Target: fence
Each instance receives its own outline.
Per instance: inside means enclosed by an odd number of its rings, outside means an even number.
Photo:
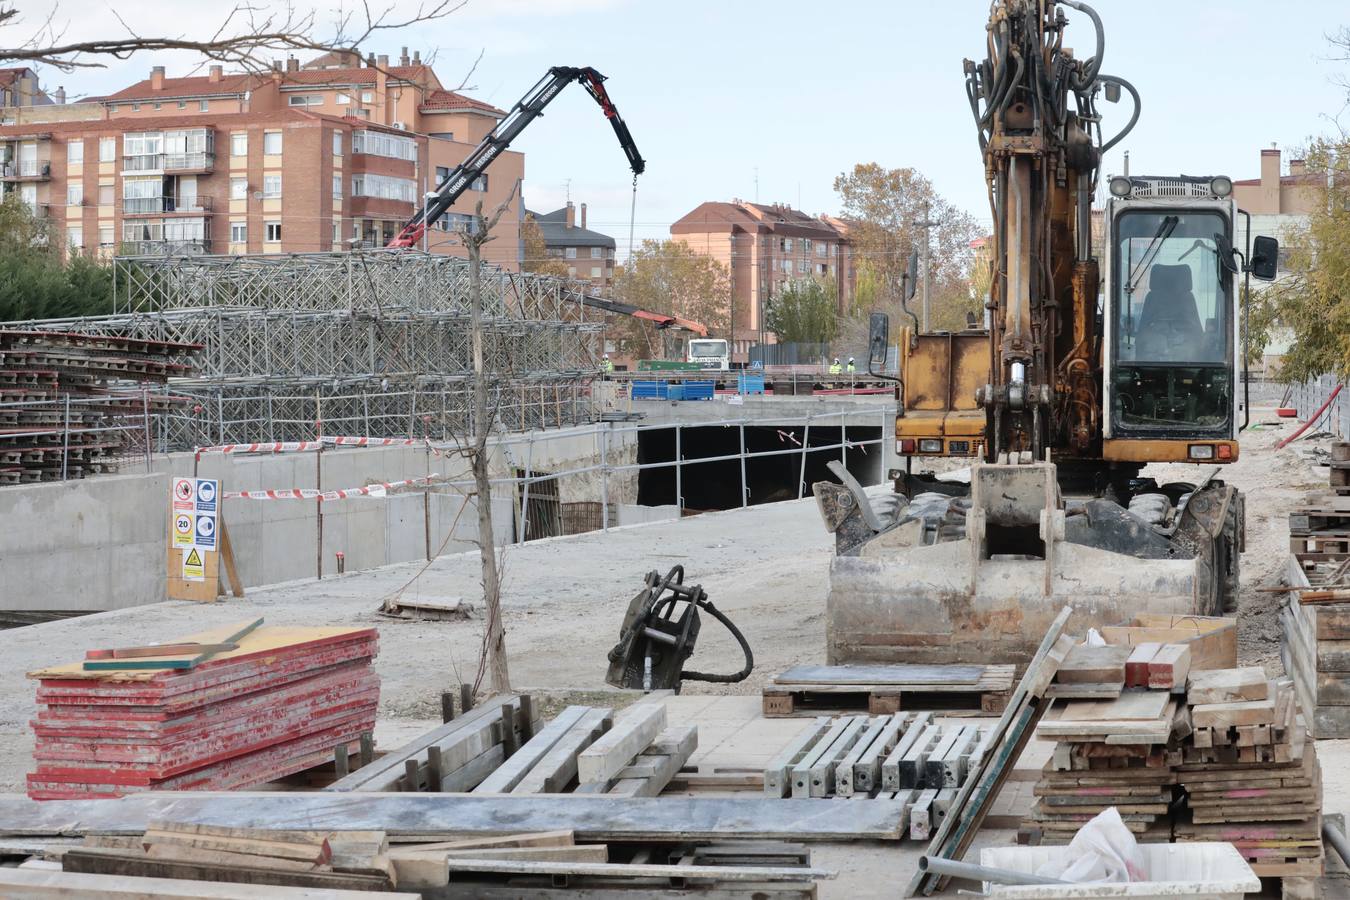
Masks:
[[[1323,375],[1316,379],[1292,387],[1291,402],[1297,410],[1300,419],[1306,420],[1318,412],[1340,383],[1333,375]],[[1350,391],[1343,390],[1318,417],[1318,421],[1310,431],[1329,431],[1343,440],[1350,440]]]

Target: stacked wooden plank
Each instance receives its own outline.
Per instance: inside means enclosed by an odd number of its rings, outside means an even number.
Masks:
[[[1193,733],[1182,745],[1183,760],[1175,772],[1189,811],[1173,826],[1177,841],[1225,840],[1236,846],[1259,876],[1320,875],[1322,865],[1321,826],[1321,778],[1314,748],[1298,718],[1298,704],[1290,680],[1267,681],[1261,669],[1253,667],[1197,674],[1187,689]]]
[[[864,711],[874,715],[884,715],[902,711],[944,711],[950,713],[996,714],[1002,711],[1007,704],[1015,676],[1015,666],[970,664],[950,665],[897,664],[845,666],[800,665],[779,674],[763,690],[763,712],[766,717],[819,714],[823,712]]]
[[[204,644],[236,643],[235,649],[212,654],[193,651],[171,656],[89,660],[30,673],[38,682],[39,711],[34,721],[36,771],[28,776],[28,794],[37,799],[112,797],[144,790],[236,789],[261,784],[332,760],[336,747],[358,751],[362,735],[372,732],[379,695],[379,680],[370,664],[377,652],[378,634],[374,629],[344,628],[259,627],[256,620],[215,629],[177,641]]]
[[[1334,552],[1324,546],[1322,553],[1304,550],[1309,535],[1329,530],[1350,533],[1350,497],[1325,497],[1318,503],[1290,514],[1291,543],[1297,545],[1285,573],[1290,593],[1280,615],[1282,624],[1281,655],[1286,673],[1293,677],[1309,733],[1317,739],[1350,737],[1350,553]]]
[[[63,873],[133,880],[146,878],[167,881],[264,886],[266,896],[287,896],[277,889],[306,888],[337,898],[350,892],[431,891],[441,898],[511,897],[532,900],[570,894],[643,897],[684,896],[693,881],[703,895],[752,900],[804,900],[815,896],[815,882],[834,873],[810,867],[810,852],[800,844],[733,840],[705,843],[671,842],[618,851],[614,860],[606,843],[581,843],[571,830],[465,837],[445,841],[390,844],[384,831],[303,831],[155,822],[142,834],[123,836],[90,836],[84,844],[57,853]],[[143,897],[158,896],[148,884]],[[188,887],[182,896],[199,896]]]
[[[131,443],[144,444],[145,414],[159,412],[174,402],[165,395],[141,393],[146,384],[164,384],[170,376],[190,374],[198,345],[84,334],[0,329],[0,484],[50,480],[113,471]]]
[[[1341,496],[1350,496],[1350,442],[1339,441],[1332,444],[1331,451],[1329,483],[1334,494]]]
[[[1323,495],[1320,499],[1293,510],[1289,514],[1290,550],[1308,564],[1321,563],[1336,564],[1350,556],[1350,499],[1332,495]]]

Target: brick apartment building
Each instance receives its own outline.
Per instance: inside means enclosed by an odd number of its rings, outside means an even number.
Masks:
[[[579,222],[577,216],[577,207],[569,200],[565,207],[543,214],[531,212],[541,232],[549,257],[561,260],[566,266],[569,277],[588,281],[605,295],[613,285],[616,243],[614,237],[587,229],[587,205],[581,202]]]
[[[0,129],[0,183],[6,193],[16,192],[49,221],[75,253],[134,254],[314,252],[383,245],[392,238],[438,183],[505,114],[502,110],[442,88],[431,68],[405,52],[399,62],[349,53],[328,54],[302,66],[295,58],[267,73],[228,74],[215,65],[204,75],[169,79],[159,66],[144,80],[91,102],[28,107],[6,115]],[[432,252],[464,255],[453,233],[470,225],[477,200],[495,210],[523,174],[523,154],[507,150],[428,235],[424,245]],[[522,205],[518,194],[485,250],[485,259],[518,270]]]
[[[783,205],[768,205],[735,200],[728,202],[712,201],[703,203],[670,226],[672,238],[723,263],[731,273],[731,313],[733,320],[733,359],[745,360],[750,344],[774,338],[763,332],[763,311],[767,302],[790,281],[811,278],[826,280],[835,286],[841,313],[851,304],[855,280],[852,252],[845,222],[826,216],[817,218]]]

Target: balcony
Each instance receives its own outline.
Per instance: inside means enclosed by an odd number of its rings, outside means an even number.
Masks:
[[[199,195],[194,197],[184,198],[169,197],[123,198],[123,215],[128,216],[147,216],[171,214],[178,215],[207,214],[213,210],[212,197]]]
[[[188,153],[166,153],[123,156],[122,172],[212,172],[214,162],[214,152],[190,152]]]
[[[51,179],[51,162],[38,160],[19,160],[17,161],[10,161],[0,164],[0,178],[9,181],[46,181]]]
[[[129,256],[161,256],[166,257],[211,254],[211,241],[207,239],[197,240],[124,241],[120,246],[120,255]]]

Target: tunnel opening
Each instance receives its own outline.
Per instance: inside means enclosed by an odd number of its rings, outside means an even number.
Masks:
[[[844,460],[850,473],[864,486],[875,485],[885,478],[883,445],[858,443],[883,438],[879,426],[812,426],[808,431],[802,426],[769,426],[745,426],[744,475],[748,506],[794,499],[810,495],[813,482],[836,480],[826,465],[831,461]],[[679,437],[682,462],[679,484],[685,510],[692,512],[729,509],[741,507],[742,465],[739,427],[717,425],[702,427],[682,426]],[[638,504],[651,506],[676,504],[677,478],[675,466],[639,470]],[[638,432],[638,464],[665,463],[676,460],[676,428],[666,428]],[[845,437],[851,444],[844,453],[838,446]],[[772,451],[779,455],[753,456]]]

